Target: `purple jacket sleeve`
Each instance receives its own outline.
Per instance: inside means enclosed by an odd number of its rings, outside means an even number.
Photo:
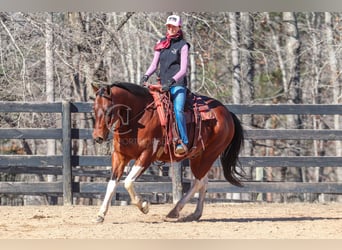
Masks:
[[[187,44],[183,46],[181,50],[180,70],[173,76],[173,78],[176,82],[180,79],[185,76],[187,70],[188,60],[188,49],[189,49]]]
[[[159,62],[160,52],[161,51],[155,51],[153,60],[152,61],[150,66],[146,72],[145,75],[148,75],[150,77],[156,70]]]

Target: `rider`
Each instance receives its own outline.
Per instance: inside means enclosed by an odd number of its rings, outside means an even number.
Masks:
[[[187,87],[187,78],[186,78],[188,59],[188,53],[190,46],[183,37],[183,33],[181,27],[182,23],[181,18],[177,15],[172,15],[167,18],[166,24],[167,30],[166,37],[165,37],[158,41],[154,48],[154,57],[150,66],[141,80],[141,83],[146,82],[151,75],[156,71],[158,64],[160,64],[160,79],[162,86],[162,92],[170,91],[171,96],[174,106],[175,117],[180,135],[181,141],[176,147],[176,154],[185,154],[188,150],[188,140],[184,110],[184,106],[186,98]]]

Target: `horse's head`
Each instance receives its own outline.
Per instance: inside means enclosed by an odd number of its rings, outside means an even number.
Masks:
[[[110,86],[104,86],[100,87],[98,86],[92,85],[94,91],[96,95],[94,103],[94,108],[95,122],[93,132],[93,138],[97,143],[101,143],[107,139],[110,129],[111,120],[110,109],[113,104],[112,101],[111,94],[111,90]]]

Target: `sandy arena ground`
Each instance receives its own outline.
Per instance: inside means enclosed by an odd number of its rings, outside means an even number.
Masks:
[[[140,239],[342,239],[342,204],[338,203],[294,203],[290,204],[246,203],[213,203],[206,204],[202,218],[197,222],[168,222],[164,220],[165,216],[172,208],[173,204],[151,205],[149,214],[144,215],[134,206],[111,206],[103,224],[95,224],[94,219],[99,207],[95,206],[28,206],[20,207],[0,206],[0,239]],[[183,210],[181,215],[185,216],[194,210],[195,205],[189,203]]]

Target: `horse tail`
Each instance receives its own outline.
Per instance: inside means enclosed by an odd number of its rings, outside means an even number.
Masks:
[[[222,166],[225,179],[232,184],[239,187],[243,186],[240,181],[238,177],[243,177],[243,173],[237,171],[237,166],[241,164],[238,159],[240,151],[244,144],[244,131],[240,121],[234,113],[230,112],[232,116],[234,122],[235,132],[233,138],[231,142],[220,156],[220,159]]]

